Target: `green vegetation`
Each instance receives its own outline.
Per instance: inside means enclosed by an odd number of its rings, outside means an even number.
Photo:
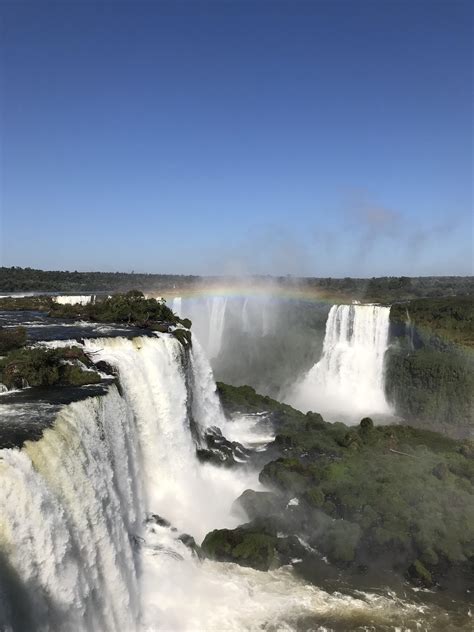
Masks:
[[[386,358],[386,388],[388,399],[395,404],[397,411],[411,422],[448,433],[456,437],[469,436],[474,425],[474,297],[454,297],[438,299],[424,299],[393,305],[390,312],[392,343]]]
[[[445,298],[412,300],[408,303],[399,303],[392,306],[390,315],[391,323],[397,324],[403,328],[406,324],[409,316],[411,325],[416,329],[416,344],[439,350],[445,350],[454,344],[474,349],[474,296],[459,296]]]
[[[214,283],[222,284],[222,278],[175,275],[63,271],[44,271],[30,268],[10,267],[0,267],[0,291],[7,292],[36,291],[76,293],[89,292],[124,292],[134,288],[146,291],[164,291],[197,288],[207,284],[211,288]],[[271,279],[271,285],[286,289],[312,290],[335,297],[340,296],[342,300],[358,299],[364,301],[390,302],[421,297],[450,296],[463,294],[474,295],[474,281],[471,277],[385,277],[368,279],[346,278],[308,278],[278,277]],[[251,279],[254,283],[266,284],[270,279],[264,276],[256,276]],[[230,278],[225,282],[238,283],[238,279]]]
[[[282,532],[301,537],[335,566],[347,572],[360,573],[361,569],[395,571],[417,584],[450,587],[455,578],[474,582],[474,444],[468,441],[460,442],[439,434],[402,425],[374,426],[371,419],[365,417],[357,427],[326,423],[315,413],[304,414],[256,394],[252,389],[218,385],[226,410],[239,410],[243,412],[270,411],[275,416],[277,433],[273,447],[279,449],[281,456],[267,463],[260,473],[260,481],[272,491],[262,494],[248,490],[237,500],[252,522],[232,531],[221,530],[208,535],[205,552],[217,559],[232,559],[242,564],[270,567],[278,558],[279,541],[271,540],[276,531],[268,532],[268,524]]]
[[[26,328],[20,326],[12,328],[0,327],[0,356],[11,351],[22,347],[26,344],[27,338]]]
[[[49,292],[62,292],[74,294],[86,292],[124,292],[136,288],[141,290],[150,291],[154,288],[179,288],[196,282],[199,278],[194,276],[123,273],[63,271],[45,271],[31,268],[11,267],[0,267],[0,290],[4,292],[20,292],[24,291]]]
[[[150,327],[153,323],[165,321],[172,324],[180,321],[165,304],[153,298],[146,299],[141,291],[132,290],[124,294],[116,294],[108,298],[84,305],[79,304],[65,305],[54,302],[49,312],[51,317],[68,318],[78,318],[95,322],[122,323],[144,327]]]
[[[474,424],[474,354],[457,351],[443,352],[423,348],[404,354],[392,349],[387,356],[386,388],[389,399],[396,403],[397,412],[410,421],[424,422],[428,427],[438,428],[455,436],[464,430],[468,435]]]
[[[281,413],[288,417],[295,415],[298,417],[303,414],[288,405],[279,402],[273,399],[268,396],[264,396],[256,393],[255,389],[247,385],[239,386],[234,386],[226,384],[222,382],[217,382],[217,389],[224,409],[226,413],[231,414],[244,411],[250,413],[265,411],[276,413]]]
[[[22,388],[26,385],[33,386],[80,386],[88,384],[95,384],[101,381],[100,375],[93,368],[93,364],[79,347],[68,347],[53,349],[38,347],[29,348],[25,347],[11,352],[5,357],[0,360],[0,382],[10,389],[17,388]]]
[[[11,311],[33,311],[48,312],[54,306],[54,301],[52,297],[48,296],[34,296],[32,297],[4,297],[0,298],[0,310]]]
[[[234,562],[261,570],[266,571],[273,567],[278,566],[276,547],[278,541],[273,529],[268,529],[264,523],[259,523],[255,525],[248,525],[232,530],[224,529],[211,531],[203,541],[201,549],[206,556],[223,561]]]
[[[144,294],[137,290],[132,290],[125,293],[99,298],[94,302],[83,305],[79,304],[59,304],[50,297],[40,296],[36,297],[4,298],[0,299],[0,310],[22,310],[47,311],[49,316],[64,319],[78,319],[96,322],[111,323],[124,323],[138,327],[148,328],[160,331],[168,331],[169,325],[180,324],[187,328],[191,328],[191,321],[187,319],[181,319],[174,315],[172,311],[164,302],[151,298],[145,298]],[[177,334],[178,338],[183,339],[183,334]]]

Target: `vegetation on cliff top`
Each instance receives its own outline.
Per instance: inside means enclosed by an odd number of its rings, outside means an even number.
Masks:
[[[402,303],[397,303],[392,306],[390,316],[392,322],[405,326],[409,317],[411,325],[416,328],[417,344],[443,350],[449,345],[455,344],[474,349],[474,296],[459,296],[431,299],[420,299]]]
[[[124,294],[116,294],[101,300],[83,305],[79,304],[62,304],[54,302],[49,312],[51,317],[68,318],[78,318],[95,322],[120,323],[145,327],[157,322],[177,323],[179,320],[168,306],[162,302],[152,298],[146,299],[142,292],[136,290],[132,290]]]
[[[445,432],[457,438],[471,435],[474,422],[474,297],[456,297],[454,298],[424,299],[393,305],[390,312],[391,328],[391,343],[386,358],[386,373],[385,380],[387,397],[395,406],[397,411],[412,423]]]
[[[27,310],[48,312],[48,316],[64,319],[72,319],[108,323],[118,323],[159,330],[162,324],[171,325],[181,324],[187,328],[191,328],[191,320],[178,318],[164,302],[153,298],[145,298],[144,294],[137,290],[132,290],[125,293],[99,298],[95,301],[83,305],[79,303],[71,304],[62,304],[57,302],[50,296],[26,297],[8,297],[0,298],[0,310]]]
[[[0,382],[10,389],[19,388],[26,386],[40,386],[44,387],[60,385],[65,386],[80,386],[88,384],[95,384],[101,381],[101,377],[94,369],[94,365],[81,348],[75,346],[51,349],[41,347],[23,348],[12,351],[0,360]]]

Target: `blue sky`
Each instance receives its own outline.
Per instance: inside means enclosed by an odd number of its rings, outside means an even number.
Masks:
[[[110,270],[207,274],[233,273],[296,274],[320,276],[370,276],[412,274],[473,274],[472,169],[472,4],[461,0],[435,1],[400,0],[309,2],[242,1],[238,2],[36,2],[2,2],[1,6],[1,94],[2,170],[0,263],[49,269]]]

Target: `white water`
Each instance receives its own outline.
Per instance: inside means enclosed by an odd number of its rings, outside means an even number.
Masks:
[[[286,399],[291,404],[304,411],[312,410],[320,412],[329,419],[340,416],[348,417],[354,420],[359,420],[361,415],[374,414],[391,414],[391,409],[385,398],[384,385],[384,357],[388,344],[390,308],[374,305],[338,305],[331,308],[327,321],[322,357],[310,370],[303,379],[292,388]]]
[[[63,295],[54,297],[54,301],[59,304],[68,305],[79,304],[84,305],[95,302],[95,295]]]
[[[182,301],[181,297],[176,297],[172,300],[171,307],[172,311],[178,316],[181,317],[183,316],[182,311]]]
[[[399,617],[401,612],[417,612],[391,598],[360,594],[358,598],[329,593],[297,580],[288,567],[268,573],[210,561],[200,562],[176,537],[185,530],[199,541],[209,529],[239,524],[244,518],[230,514],[233,500],[248,486],[259,490],[256,472],[236,471],[198,463],[190,430],[190,409],[199,428],[225,424],[209,364],[196,342],[188,363],[177,339],[165,334],[159,338],[86,340],[86,351],[118,368],[123,395],[112,385],[108,394],[65,406],[53,428],[46,430],[42,439],[19,450],[0,451],[0,555],[14,571],[11,577],[0,574],[0,629],[12,632],[36,629],[49,632],[92,631],[147,631],[294,630],[298,617],[354,618],[376,624]],[[167,518],[177,529],[143,524],[144,516],[152,512]],[[248,418],[235,427],[235,433],[253,437]],[[142,540],[139,549],[132,544],[138,535]]]
[[[235,297],[213,296],[209,297],[186,298],[176,297],[171,300],[170,305],[173,312],[180,316],[184,314],[190,318],[193,324],[193,331],[201,342],[208,357],[213,361],[224,349],[225,335],[242,335],[259,337],[274,333],[276,329],[276,317],[277,311],[271,297]]]
[[[208,349],[208,354],[211,359],[217,356],[221,350],[222,340],[224,330],[225,318],[227,303],[227,298],[223,297],[215,297],[209,304],[209,326]]]

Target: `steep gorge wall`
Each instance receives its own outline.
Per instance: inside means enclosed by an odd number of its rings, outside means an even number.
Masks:
[[[422,299],[392,306],[390,316],[390,344],[385,363],[386,368],[385,385],[387,397],[394,405],[396,411],[414,425],[418,425],[456,437],[463,438],[474,436],[474,299],[466,297],[447,299]]]

